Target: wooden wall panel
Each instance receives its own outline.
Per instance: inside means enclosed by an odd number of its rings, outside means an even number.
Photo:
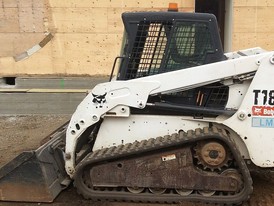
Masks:
[[[0,57],[14,57],[25,52],[44,39],[48,32],[51,32],[49,28],[52,28],[49,22],[53,22],[50,15],[50,9],[47,0],[1,0],[0,9],[0,36],[1,38]]]
[[[107,0],[83,0],[79,1],[75,0],[58,1],[54,0],[49,0],[51,7],[56,8],[123,8],[127,7],[134,8],[166,8],[168,5],[168,1],[162,0],[149,0],[151,1],[143,0],[111,0],[113,1]],[[181,7],[189,7],[189,6],[193,7],[194,5],[194,1],[188,0],[174,0],[171,2],[177,3]]]
[[[107,17],[108,13],[107,12],[107,8],[54,8],[52,9],[53,15],[53,20],[58,33],[69,33],[73,32],[80,33],[103,33],[107,31],[108,26]]]
[[[27,59],[15,62],[12,57],[4,57],[0,58],[0,76],[41,75],[102,75],[109,74],[115,57],[119,55],[123,32],[123,26],[121,18],[121,13],[127,11],[152,11],[167,10],[168,2],[164,0],[153,0],[149,1],[145,0],[130,1],[124,0],[68,0],[64,1],[60,0],[0,0],[3,12],[0,13],[3,16],[6,12],[11,17],[4,19],[10,19],[9,28],[11,31],[7,33],[8,29],[0,30],[0,43],[6,44],[6,48],[2,51],[2,56],[9,51],[9,55],[28,49],[36,44],[50,31],[55,37],[44,47]],[[180,11],[188,11],[192,12],[194,9],[194,0],[176,0],[172,2],[178,3]],[[10,36],[12,31],[14,36]],[[18,41],[23,42],[18,45]]]
[[[19,20],[18,12],[18,8],[12,8],[8,7],[6,8],[0,8],[0,33],[6,33],[10,32],[17,33],[20,31]]]
[[[152,11],[167,10],[168,2],[164,0],[137,0],[133,1],[123,0],[65,0],[0,0],[0,58],[0,76],[41,75],[80,75],[109,74],[114,59],[120,52],[120,47],[123,31],[123,26],[120,13],[128,11]],[[233,25],[232,46],[233,50],[259,46],[269,50],[273,50],[274,40],[274,0],[233,0]],[[44,47],[27,59],[15,63],[13,56],[21,53],[32,47],[41,41],[50,31],[55,37]],[[186,11],[190,12],[194,11],[195,4],[195,0],[174,0],[173,2],[178,3],[180,11]]]
[[[274,50],[274,17],[273,13],[274,9],[274,0],[265,0],[261,1],[253,0],[234,0],[233,3],[234,7],[233,16],[233,37],[232,42],[233,46],[233,50],[244,49],[252,47],[261,47],[267,50]]]
[[[113,34],[111,33],[118,34],[122,34],[123,32],[123,25],[121,17],[121,12],[122,14],[123,10],[122,8],[108,8],[107,11],[107,20],[108,24],[107,29],[108,33]]]
[[[257,5],[257,1],[259,0],[234,0],[233,2],[233,6],[236,7],[244,7],[248,6],[249,7],[251,6],[256,7]],[[263,3],[264,0],[262,0]]]
[[[1,5],[3,5],[2,9],[5,8],[16,8],[18,4],[17,0],[1,0],[0,3],[1,1]]]
[[[241,6],[242,7],[249,6],[258,7],[273,6],[274,6],[274,0],[234,0],[233,3],[234,6],[237,7]]]
[[[35,54],[35,58],[30,58],[23,61],[16,62],[12,59],[14,58],[5,57],[1,58],[0,61],[0,68],[10,68],[7,71],[6,75],[2,75],[5,76],[17,76],[17,74],[20,74],[20,76],[27,76],[33,74],[48,74],[53,72],[52,68],[51,53],[51,49],[50,44],[48,44],[41,50]]]
[[[258,7],[257,12],[257,29],[258,33],[274,33],[274,5],[272,6],[262,7]]]
[[[259,45],[263,45],[263,48],[273,51],[274,49],[274,34],[273,32],[271,33],[258,33],[257,36],[257,44]]]
[[[19,22],[20,32],[35,32],[34,18],[33,15],[33,8],[29,7],[19,7]]]
[[[236,50],[248,48],[256,47],[257,43],[257,35],[254,33],[234,33],[233,38],[233,39],[234,50]]]
[[[40,36],[35,33],[0,33],[0,43],[1,47],[0,52],[0,56],[13,56],[15,52],[17,54],[23,51],[24,51],[24,49],[36,44],[41,40],[41,36]],[[27,39],[28,41],[25,40]],[[1,69],[0,71],[1,73]]]
[[[256,7],[244,7],[240,8],[235,8],[234,11],[234,17],[233,22],[235,22],[233,25],[233,31],[235,31],[243,33],[252,33],[256,31],[256,26],[257,22],[256,15],[254,15],[256,12]]]

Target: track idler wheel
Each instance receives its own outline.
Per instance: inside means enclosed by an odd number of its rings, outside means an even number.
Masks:
[[[241,190],[243,186],[243,182],[242,177],[236,169],[230,168],[231,169],[227,169],[222,172],[221,175],[229,177],[231,177],[237,180],[238,184],[237,187],[238,185],[237,189],[238,188],[237,192]]]

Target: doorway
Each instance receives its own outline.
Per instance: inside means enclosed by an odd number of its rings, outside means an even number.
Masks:
[[[217,19],[219,28],[220,36],[223,48],[227,52],[231,50],[232,28],[232,1],[234,0],[195,0],[195,12],[200,13],[211,13],[215,15]]]

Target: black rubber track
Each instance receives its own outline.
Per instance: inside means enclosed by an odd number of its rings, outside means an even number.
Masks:
[[[240,204],[248,199],[253,190],[251,177],[248,169],[234,143],[225,130],[214,127],[210,128],[207,127],[202,129],[190,130],[186,132],[181,131],[177,134],[167,135],[163,137],[153,138],[150,139],[118,146],[95,151],[86,156],[77,166],[74,178],[74,185],[77,189],[78,193],[82,195],[84,198],[99,201],[128,201],[133,202],[166,203],[178,203],[184,201],[190,201],[228,205]],[[194,193],[188,196],[181,196],[172,192],[159,195],[146,192],[135,194],[129,192],[124,188],[100,190],[94,190],[88,184],[89,169],[93,165],[108,161],[108,162],[123,158],[124,159],[129,158],[136,154],[140,155],[149,152],[161,149],[163,152],[163,149],[167,150],[172,147],[193,143],[202,140],[206,140],[209,139],[215,139],[224,142],[229,148],[237,164],[238,169],[242,176],[243,182],[243,187],[241,191],[232,195],[215,195],[208,197],[203,196],[198,193]],[[86,172],[88,175],[84,175]]]

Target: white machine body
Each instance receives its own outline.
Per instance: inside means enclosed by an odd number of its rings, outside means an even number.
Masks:
[[[97,123],[100,119],[104,119],[99,130],[96,140],[93,147],[93,151],[100,149],[150,138],[176,133],[180,130],[186,131],[191,129],[207,127],[211,123],[224,127],[237,134],[233,137],[238,144],[239,149],[245,158],[251,159],[254,164],[260,167],[274,167],[274,152],[273,148],[274,140],[274,136],[272,133],[274,126],[274,86],[273,82],[274,72],[274,52],[267,52],[260,48],[253,48],[232,53],[226,53],[227,60],[219,62],[161,74],[125,81],[113,81],[97,85],[86,97],[78,107],[72,117],[66,133],[66,156],[65,165],[67,173],[72,177],[75,171],[75,156],[76,146],[82,133],[89,127]],[[147,115],[132,115],[130,111],[130,107],[142,109],[146,107],[147,102],[149,95],[162,94],[186,90],[209,84],[216,82],[221,82],[229,87],[229,96],[226,108],[228,110],[236,110],[235,114],[231,116],[227,115],[221,115],[215,118],[210,118],[196,119],[193,117],[181,116]],[[233,80],[238,80],[239,83],[233,85]]]

